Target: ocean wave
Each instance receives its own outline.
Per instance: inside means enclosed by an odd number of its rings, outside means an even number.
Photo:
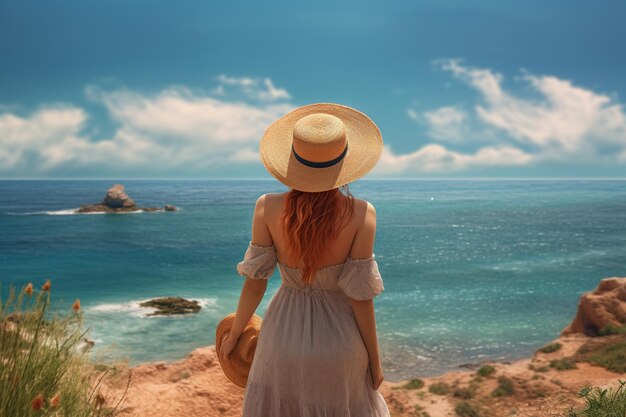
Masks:
[[[158,309],[150,307],[141,307],[140,303],[161,297],[153,297],[139,300],[131,300],[126,302],[114,303],[106,303],[100,304],[87,308],[86,310],[91,312],[103,314],[129,314],[133,316],[150,318],[158,316],[146,316],[149,314],[156,311]],[[217,298],[185,298],[188,300],[193,301],[197,301],[202,308],[212,307],[217,305]]]
[[[86,212],[84,213],[78,212],[78,208],[74,208],[72,209],[66,209],[50,211],[20,212],[5,212],[6,215],[13,216],[26,216],[49,215],[89,215],[112,214],[134,214],[148,212],[150,211],[140,210],[142,209],[137,210],[122,212],[113,213],[99,212]],[[154,212],[159,212],[164,211],[164,209],[159,209]]]

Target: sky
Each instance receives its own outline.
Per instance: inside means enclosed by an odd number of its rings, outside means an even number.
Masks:
[[[365,178],[491,178],[562,177],[621,178],[626,176],[626,24],[626,3],[618,1],[444,1],[248,1],[226,2],[198,1],[65,1],[44,2],[0,0],[0,178],[271,178],[260,162],[257,144],[270,123],[296,107],[317,102],[341,103],[366,113],[383,132],[384,149],[378,164]]]

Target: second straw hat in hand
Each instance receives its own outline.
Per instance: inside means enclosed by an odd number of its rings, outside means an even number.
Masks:
[[[317,103],[296,108],[272,123],[265,132],[260,143],[261,160],[268,171],[278,180],[289,187],[297,190],[309,192],[320,192],[336,188],[351,182],[363,176],[374,167],[382,152],[383,144],[381,132],[375,123],[365,114],[348,106],[331,103]]]

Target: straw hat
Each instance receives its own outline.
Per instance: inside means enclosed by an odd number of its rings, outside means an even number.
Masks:
[[[262,318],[256,314],[253,314],[238,340],[237,344],[233,349],[227,359],[223,360],[220,355],[222,342],[226,336],[230,333],[236,313],[231,313],[223,318],[218,324],[216,331],[216,351],[220,365],[226,377],[239,387],[245,388],[248,376],[254,355],[262,322]]]
[[[331,103],[317,103],[296,108],[272,123],[265,132],[260,142],[260,151],[261,159],[267,170],[278,180],[289,187],[300,191],[317,192],[333,189],[351,182],[361,177],[373,168],[381,155],[383,144],[381,132],[375,123],[364,113],[343,105]]]

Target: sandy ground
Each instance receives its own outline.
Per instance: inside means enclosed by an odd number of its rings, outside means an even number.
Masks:
[[[556,352],[548,354],[537,352],[534,356],[511,363],[488,363],[497,369],[491,376],[476,378],[476,371],[467,369],[446,373],[438,377],[422,378],[425,384],[421,389],[407,389],[402,387],[407,381],[393,383],[385,381],[379,389],[387,401],[392,417],[433,417],[456,416],[455,407],[461,402],[466,401],[484,417],[517,416],[564,416],[568,408],[582,405],[584,401],[576,395],[582,387],[588,384],[601,387],[616,386],[620,378],[625,379],[623,374],[617,374],[600,367],[579,362],[576,369],[558,371],[548,366],[550,360],[570,356],[590,338],[583,335],[570,335],[555,339],[564,346]],[[213,346],[198,348],[181,361],[147,363],[131,368],[123,366],[103,384],[103,391],[109,405],[119,399],[128,381],[129,371],[131,376],[129,389],[120,406],[122,416],[139,417],[240,416],[244,390],[231,383],[222,372]],[[506,376],[513,382],[514,394],[495,398],[491,393],[497,386],[499,376]],[[445,395],[429,392],[430,385],[443,382],[451,388]],[[473,396],[463,400],[463,388],[474,387]]]

